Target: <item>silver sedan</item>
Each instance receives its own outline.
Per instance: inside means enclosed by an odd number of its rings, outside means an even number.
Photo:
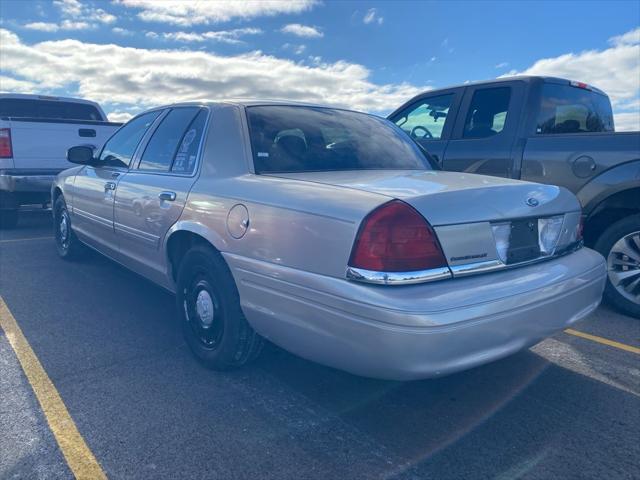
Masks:
[[[265,339],[303,357],[356,374],[389,379],[416,379],[448,374],[499,359],[530,346],[583,318],[599,305],[605,281],[605,262],[600,255],[582,246],[579,202],[564,188],[483,176],[438,171],[427,153],[390,122],[374,116],[342,109],[276,102],[219,102],[177,104],[154,109],[135,117],[117,131],[99,152],[87,145],[70,148],[67,159],[80,165],[60,174],[52,189],[57,252],[65,259],[77,257],[87,245],[176,294],[178,316],[188,345],[199,360],[215,370],[239,367],[257,356]]]

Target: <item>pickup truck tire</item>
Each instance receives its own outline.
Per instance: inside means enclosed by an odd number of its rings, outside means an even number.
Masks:
[[[11,229],[16,227],[18,223],[19,215],[19,211],[16,209],[12,210],[0,210],[0,228],[5,229]]]
[[[66,260],[76,260],[84,256],[86,252],[86,248],[76,236],[71,227],[71,222],[64,197],[60,196],[55,201],[53,209],[53,227],[55,240],[57,251],[60,257]]]
[[[185,255],[178,270],[176,302],[181,325],[186,342],[197,359],[208,368],[216,370],[227,370],[239,367],[256,358],[261,351],[264,341],[252,328],[247,321],[241,309],[239,295],[233,276],[221,255],[210,246],[196,243]]]
[[[625,313],[636,318],[640,318],[640,304],[638,300],[640,293],[640,214],[636,214],[615,222],[606,229],[596,242],[594,248],[604,256],[607,261],[608,271],[608,279],[604,294],[605,299],[613,306]]]

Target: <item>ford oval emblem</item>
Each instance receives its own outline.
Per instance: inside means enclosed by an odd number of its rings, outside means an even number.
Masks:
[[[539,201],[535,198],[531,197],[526,200],[526,204],[532,207],[535,207],[539,205]]]

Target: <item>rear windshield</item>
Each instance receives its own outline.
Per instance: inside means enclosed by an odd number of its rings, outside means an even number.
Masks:
[[[540,111],[536,133],[542,134],[588,133],[593,132],[610,132],[614,130],[613,116],[610,102],[608,96],[586,89],[565,85],[545,83],[543,87]]]
[[[361,113],[325,108],[290,106],[257,106],[247,108],[250,136],[256,173],[327,171],[374,169],[430,169],[426,158],[411,140],[397,127],[386,120]]]
[[[0,99],[0,116],[38,118],[53,119],[102,121],[103,117],[95,106],[81,103],[60,101],[10,98]]]

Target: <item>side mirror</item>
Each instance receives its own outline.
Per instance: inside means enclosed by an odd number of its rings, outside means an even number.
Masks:
[[[82,145],[80,146],[75,146],[68,149],[67,154],[67,160],[72,163],[84,165],[88,165],[94,162],[94,150],[91,146]]]

